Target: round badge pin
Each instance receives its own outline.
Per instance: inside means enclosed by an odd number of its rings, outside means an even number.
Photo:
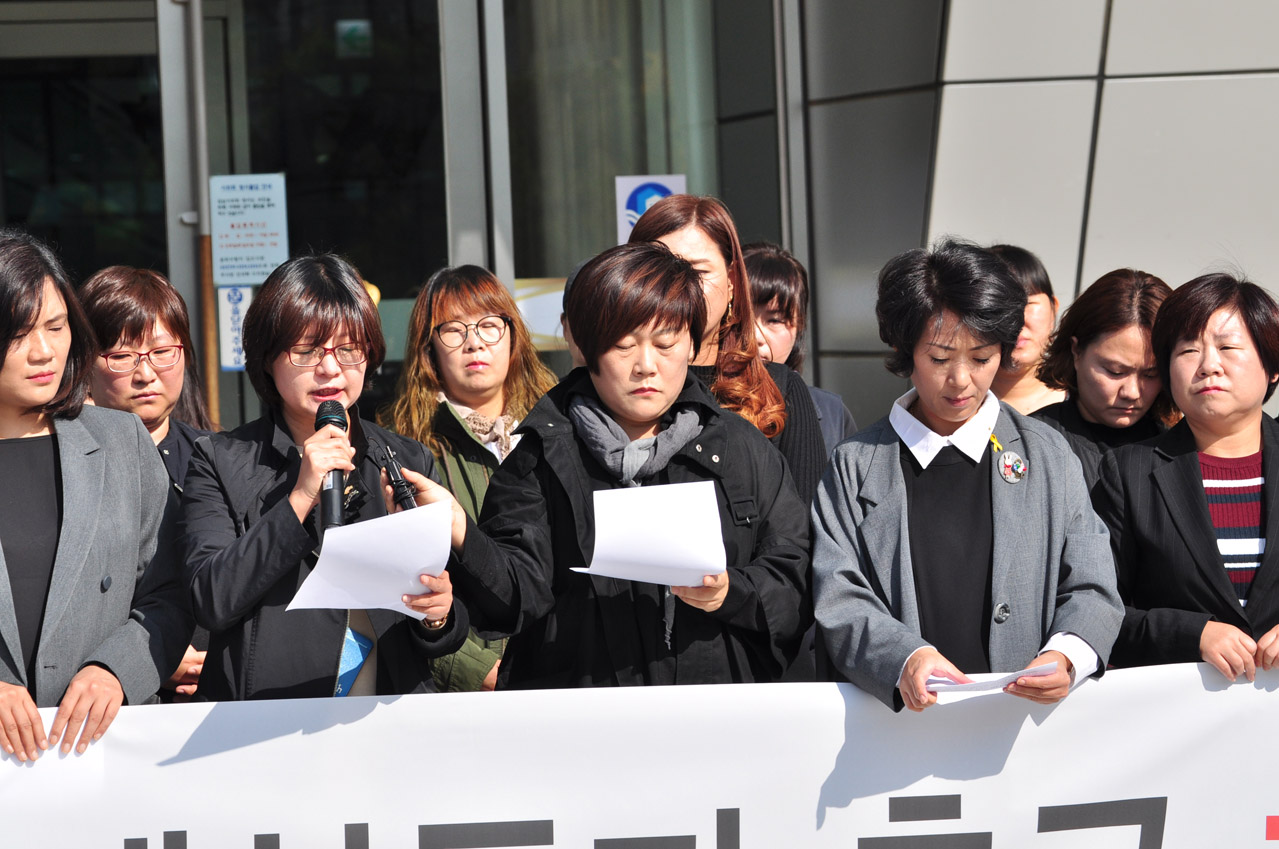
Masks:
[[[1023,458],[1014,452],[1008,451],[1002,454],[999,461],[999,473],[1006,482],[1015,484],[1021,481],[1028,472],[1028,466]]]

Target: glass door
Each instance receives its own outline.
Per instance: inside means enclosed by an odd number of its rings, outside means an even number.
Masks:
[[[22,227],[53,244],[76,279],[109,264],[129,264],[167,271],[161,110],[154,20],[111,20],[106,38],[101,22],[50,20],[64,4],[0,4],[0,115],[0,224]]]

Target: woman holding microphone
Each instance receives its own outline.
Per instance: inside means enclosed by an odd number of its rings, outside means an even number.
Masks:
[[[186,481],[183,502],[187,550],[186,576],[197,621],[212,633],[198,695],[213,700],[379,695],[433,691],[429,661],[459,648],[468,630],[467,612],[453,600],[448,572],[435,579],[422,575],[423,593],[404,597],[407,607],[426,615],[422,620],[388,610],[284,610],[315,563],[319,537],[316,510],[325,476],[338,469],[347,475],[342,504],[344,524],[385,515],[379,449],[390,446],[406,469],[432,475],[434,465],[425,447],[360,419],[356,407],[369,369],[379,366],[386,352],[378,315],[357,271],[339,257],[326,254],[287,261],[270,274],[245,315],[243,335],[248,374],[267,412],[264,416],[235,430],[198,440]],[[317,422],[317,413],[324,402],[335,402],[343,412],[334,423]]]

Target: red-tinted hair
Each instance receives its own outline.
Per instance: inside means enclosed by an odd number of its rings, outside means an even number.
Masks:
[[[727,269],[731,290],[730,309],[721,320],[718,339],[717,377],[710,388],[722,406],[740,414],[767,436],[772,437],[784,430],[786,419],[785,401],[758,356],[753,307],[739,237],[731,215],[722,202],[712,196],[672,195],[657,202],[642,215],[629,236],[631,242],[654,241],[689,227],[695,227],[717,245]]]

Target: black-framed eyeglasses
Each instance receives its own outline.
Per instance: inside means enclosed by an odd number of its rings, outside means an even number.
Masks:
[[[184,346],[179,344],[161,346],[147,351],[113,351],[101,355],[110,371],[117,373],[128,373],[134,371],[144,358],[155,371],[162,371],[174,367],[180,360]]]
[[[349,343],[343,345],[331,347],[315,345],[308,346],[302,345],[290,347],[287,352],[289,360],[293,366],[306,368],[318,366],[328,354],[332,354],[339,365],[346,366],[354,366],[363,363],[367,358],[367,351],[364,346]]]
[[[444,322],[436,326],[434,333],[442,344],[449,349],[456,349],[464,344],[470,332],[474,331],[480,340],[487,344],[495,344],[501,340],[511,319],[503,315],[488,315],[470,324],[455,320]]]

